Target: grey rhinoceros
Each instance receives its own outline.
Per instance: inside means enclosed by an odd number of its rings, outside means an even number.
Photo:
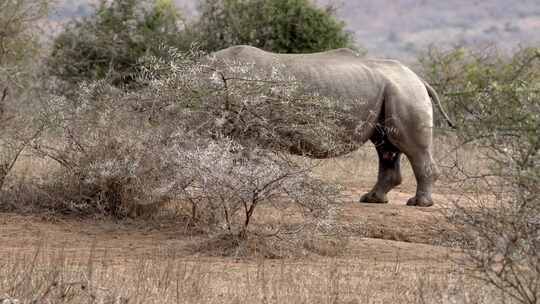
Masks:
[[[277,54],[268,52],[249,46],[234,46],[211,54],[213,62],[221,62],[225,61],[248,64],[257,69],[269,71],[278,66],[301,83],[322,96],[328,96],[342,101],[357,121],[354,139],[358,146],[369,140],[375,145],[379,160],[378,178],[374,188],[359,199],[363,203],[388,203],[387,193],[402,182],[400,166],[400,157],[403,152],[410,160],[417,182],[416,195],[408,200],[407,205],[427,207],[433,205],[432,194],[432,187],[439,174],[433,158],[433,120],[432,99],[436,103],[448,122],[452,126],[448,117],[444,112],[434,89],[408,68],[396,60],[363,59],[355,52],[349,49],[340,49],[310,54]]]

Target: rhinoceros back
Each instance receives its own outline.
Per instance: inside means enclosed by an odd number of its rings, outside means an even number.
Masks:
[[[401,92],[406,94],[410,90],[411,100],[422,100],[428,97],[423,84],[415,74],[397,61],[387,60],[373,60],[360,58],[354,51],[347,49],[342,49],[310,54],[278,54],[267,52],[250,46],[236,46],[216,52],[212,56],[219,62],[228,62],[228,66],[243,66],[247,69],[239,69],[243,72],[256,73],[263,76],[257,78],[270,78],[276,72],[298,83],[305,92],[317,94],[332,100],[332,104],[336,106],[335,110],[344,113],[349,117],[355,117],[346,122],[349,132],[343,136],[352,138],[354,142],[361,144],[369,139],[375,127],[385,116],[384,111],[394,109],[397,105],[393,105],[388,109],[389,105],[385,105],[385,99],[389,92]],[[231,69],[224,69],[225,73]]]
[[[218,59],[241,63],[252,64],[258,73],[269,75],[276,70],[286,76],[301,82],[309,91],[314,91],[322,95],[350,101],[354,100],[364,102],[378,98],[384,88],[379,73],[364,63],[355,52],[349,49],[339,49],[325,52],[309,54],[277,54],[268,52],[249,46],[236,46],[214,53],[214,56]]]

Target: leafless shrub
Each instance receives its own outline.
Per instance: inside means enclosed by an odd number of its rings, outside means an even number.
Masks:
[[[44,128],[44,124],[40,121],[39,116],[34,109],[41,97],[39,93],[39,88],[40,82],[37,78],[36,75],[22,67],[13,67],[7,70],[0,66],[0,82],[8,85],[0,94],[0,210],[9,211],[17,208],[13,194],[26,187],[19,182],[16,170],[17,165],[27,157],[31,147],[39,138],[43,132]],[[21,79],[15,78],[10,79],[10,73],[17,73],[24,74]],[[29,85],[34,81],[38,85]],[[25,89],[19,87],[23,85]]]
[[[42,137],[31,144],[36,156],[54,160],[61,167],[36,186],[49,198],[42,200],[48,208],[67,213],[86,214],[108,214],[118,217],[136,215],[132,211],[141,205],[178,204],[180,214],[186,210],[192,224],[203,226],[205,231],[223,230],[242,239],[246,239],[248,227],[259,205],[270,205],[277,210],[284,210],[293,206],[300,209],[307,218],[318,218],[321,225],[332,225],[327,216],[335,202],[335,189],[310,175],[313,164],[282,152],[283,143],[292,144],[289,136],[283,136],[285,127],[298,132],[309,131],[313,140],[324,125],[315,116],[313,107],[306,107],[306,121],[314,123],[297,126],[296,118],[302,115],[300,102],[315,103],[315,97],[304,99],[294,98],[296,93],[288,79],[283,79],[276,73],[271,83],[261,80],[223,87],[208,79],[208,67],[191,59],[197,54],[178,54],[173,50],[167,59],[151,58],[143,62],[138,89],[124,92],[103,81],[82,84],[76,97],[50,96],[42,106],[40,117],[47,127]],[[292,113],[279,116],[280,123],[274,128],[264,115],[272,111],[272,104],[264,105],[268,101],[277,105],[287,101],[298,103],[289,109]],[[278,90],[286,99],[282,101],[266,95],[271,90]],[[335,146],[328,135],[327,151]],[[312,131],[311,126],[321,127]],[[283,104],[278,110],[285,111]],[[254,109],[264,110],[257,114]]]
[[[152,94],[160,100],[157,104],[162,108],[173,104],[190,111],[190,115],[206,121],[199,126],[207,132],[218,133],[231,138],[248,147],[255,146],[267,148],[276,151],[287,151],[313,157],[321,158],[350,151],[355,147],[354,140],[357,121],[343,106],[336,106],[337,100],[310,92],[310,88],[305,88],[294,78],[286,73],[283,66],[276,66],[270,71],[260,71],[254,64],[231,61],[220,61],[211,57],[207,57],[200,61],[194,61],[193,56],[186,56],[171,49],[167,59],[151,57],[147,59],[142,75],[143,81],[150,83],[154,90]]]
[[[22,0],[13,0],[0,3],[0,135],[0,193],[15,185],[9,182],[13,169],[29,145],[40,135],[42,127],[33,112],[34,100],[39,100],[39,94],[35,91],[41,82],[37,75],[39,71],[35,67],[34,62],[38,60],[40,47],[38,23],[47,17],[49,1],[45,0],[32,1]],[[0,209],[12,209],[11,201],[0,198]]]
[[[540,124],[539,91],[538,83],[540,79],[539,66],[540,53],[538,49],[530,48],[516,53],[512,58],[506,58],[495,53],[477,52],[459,49],[447,53],[434,51],[426,62],[428,74],[441,89],[460,123],[458,134],[460,145],[474,147],[478,155],[487,161],[484,172],[473,171],[456,162],[448,172],[460,190],[465,186],[476,191],[474,195],[468,194],[456,202],[456,208],[450,215],[449,220],[453,222],[471,246],[466,264],[475,276],[498,288],[505,294],[520,303],[540,303],[540,226],[538,220],[540,213],[539,189],[540,173],[540,137],[537,129]]]
[[[28,110],[28,104],[31,100],[39,98],[34,90],[30,89],[24,94],[17,93],[9,94],[7,88],[4,95],[0,96],[0,127],[2,131],[0,133],[0,210],[11,210],[15,208],[11,194],[21,187],[20,186],[13,171],[17,163],[23,158],[28,149],[40,136],[43,130],[43,126],[39,121],[38,117]],[[3,77],[1,67],[0,69],[0,81]]]
[[[208,223],[219,224],[228,232],[238,231],[243,238],[257,205],[272,203],[275,208],[286,208],[291,201],[303,207],[313,213],[317,212],[321,216],[328,210],[333,202],[331,190],[320,181],[315,179],[309,175],[310,166],[297,161],[292,160],[289,156],[261,149],[253,149],[249,151],[249,158],[243,158],[239,153],[246,148],[230,140],[222,140],[209,143],[206,147],[178,155],[176,159],[182,167],[183,174],[189,177],[189,184],[181,191],[180,198],[192,203],[192,217]],[[242,218],[237,219],[240,213]]]
[[[42,186],[57,202],[57,207],[66,212],[79,212],[88,213],[103,212],[119,216],[126,215],[126,201],[136,203],[145,201],[151,203],[164,199],[165,194],[159,192],[162,185],[155,181],[156,170],[160,170],[160,177],[171,173],[163,168],[155,157],[149,157],[158,149],[156,142],[162,139],[160,133],[153,134],[143,131],[144,125],[140,123],[140,118],[132,115],[126,109],[120,93],[116,92],[105,83],[95,83],[91,85],[81,87],[81,93],[77,100],[69,100],[62,97],[52,97],[46,102],[42,115],[47,123],[47,131],[42,139],[33,145],[36,155],[52,159],[62,166],[62,170],[55,171]]]

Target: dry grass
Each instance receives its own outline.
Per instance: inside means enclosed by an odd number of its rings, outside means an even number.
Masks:
[[[0,295],[5,294],[24,303],[234,303],[492,303],[498,296],[477,283],[469,281],[457,270],[444,263],[438,264],[401,261],[399,255],[392,261],[377,261],[362,259],[278,260],[259,259],[248,261],[177,256],[174,251],[165,248],[143,255],[120,260],[106,252],[96,251],[94,246],[90,251],[71,251],[39,245],[24,253],[20,251],[3,253],[0,263]]]
[[[134,220],[135,226],[102,222],[79,222],[70,218],[66,224],[54,216],[45,225],[32,228],[15,224],[23,218],[16,217],[1,224],[0,229],[15,227],[0,231],[0,242],[3,233],[6,246],[0,249],[0,298],[8,296],[26,303],[348,303],[495,303],[504,301],[502,295],[467,277],[459,267],[452,263],[449,256],[456,257],[449,248],[419,244],[451,246],[451,241],[440,231],[451,228],[441,221],[451,204],[447,201],[425,211],[404,206],[405,199],[415,190],[415,180],[407,160],[403,161],[404,184],[390,194],[391,203],[383,206],[358,205],[351,202],[375,183],[377,168],[377,156],[371,144],[366,144],[359,150],[345,157],[321,161],[315,173],[330,182],[337,182],[345,186],[343,210],[338,220],[345,233],[341,238],[324,236],[308,230],[280,243],[273,239],[253,238],[238,247],[229,239],[188,235],[194,230],[173,229],[151,233],[153,225],[161,226],[162,215],[171,216],[165,209],[150,222]],[[304,219],[295,211],[277,214],[270,206],[261,206],[254,218],[254,230],[285,224],[298,225]],[[469,151],[463,150],[450,154],[452,143],[442,142],[436,152],[443,169],[460,157],[472,171],[485,164],[473,160]],[[12,175],[33,178],[46,177],[52,167],[47,162],[37,159],[22,158]],[[457,190],[442,177],[435,197],[442,201],[455,198],[447,193]],[[30,240],[18,229],[51,233],[51,238],[34,237]],[[131,243],[138,244],[137,250],[131,249]],[[166,207],[177,212],[173,204]],[[140,239],[138,235],[148,235],[147,239]]]

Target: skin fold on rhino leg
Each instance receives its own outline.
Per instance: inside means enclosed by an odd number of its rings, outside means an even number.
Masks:
[[[374,134],[371,139],[376,148],[379,161],[379,165],[377,181],[372,190],[365,194],[360,198],[360,202],[369,203],[388,203],[387,193],[402,182],[401,169],[400,167],[401,151],[389,141],[382,127],[377,127]]]

